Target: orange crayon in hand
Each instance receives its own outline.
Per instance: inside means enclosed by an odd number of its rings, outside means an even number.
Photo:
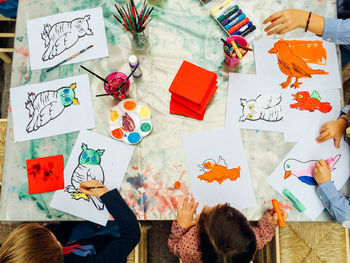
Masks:
[[[278,223],[280,227],[282,227],[286,226],[286,225],[283,215],[281,211],[277,200],[276,199],[272,199],[272,203],[274,210],[277,215],[278,219]]]

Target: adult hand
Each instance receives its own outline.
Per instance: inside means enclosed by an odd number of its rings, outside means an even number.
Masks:
[[[305,28],[309,13],[305,11],[296,9],[286,9],[281,11],[274,13],[264,20],[263,23],[264,25],[270,22],[270,24],[263,30],[268,33],[267,34],[267,35],[278,34],[284,34],[293,30],[297,28]]]
[[[181,205],[178,201],[176,204],[177,212],[177,224],[183,228],[188,228],[196,224],[197,222],[197,218],[193,219],[194,214],[198,206],[198,202],[195,203],[193,197],[189,202],[188,198],[185,198]]]
[[[277,225],[278,223],[278,218],[277,213],[275,213],[274,209],[270,209],[266,212],[268,220],[270,224]],[[285,220],[288,218],[288,214],[282,209],[280,209],[283,216]]]
[[[315,167],[313,176],[316,181],[318,185],[320,185],[330,180],[331,180],[331,173],[329,165],[322,159],[321,160],[315,163]]]
[[[345,120],[340,118],[334,121],[330,121],[325,123],[321,126],[320,133],[320,134],[316,139],[317,142],[320,143],[324,142],[332,138],[334,139],[334,144],[336,148],[339,148],[341,138],[344,131],[347,125]]]
[[[90,196],[94,196],[99,197],[108,192],[108,190],[103,184],[96,180],[93,180],[89,181],[83,181],[81,182],[79,190],[83,193]],[[90,187],[97,187],[99,188],[87,189]]]

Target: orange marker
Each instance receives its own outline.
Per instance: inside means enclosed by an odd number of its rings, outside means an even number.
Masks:
[[[276,199],[272,199],[272,203],[274,210],[278,217],[278,223],[280,227],[282,227],[286,226],[286,225],[283,215],[281,211],[277,200]]]
[[[232,27],[227,31],[230,35],[232,34],[245,25],[249,22],[249,18],[245,17],[247,18],[245,18],[241,21]]]

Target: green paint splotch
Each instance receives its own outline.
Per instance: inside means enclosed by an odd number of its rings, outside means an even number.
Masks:
[[[37,194],[29,195],[28,190],[28,183],[23,183],[17,190],[17,192],[19,200],[27,200],[35,202],[37,208],[41,211],[45,213],[47,218],[51,219],[54,218],[61,218],[64,214],[64,213],[51,209],[46,205],[46,201],[43,198],[42,194]]]

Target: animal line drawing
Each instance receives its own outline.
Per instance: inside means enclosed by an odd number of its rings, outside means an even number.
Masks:
[[[270,122],[275,122],[279,121],[283,118],[282,113],[282,98],[280,94],[275,94],[271,95],[260,95],[253,99],[248,100],[240,98],[242,109],[242,117],[241,115],[238,121],[243,122],[247,120],[251,121],[262,120]]]
[[[287,41],[282,39],[274,43],[274,47],[267,52],[270,54],[276,54],[278,59],[278,65],[280,69],[283,74],[287,75],[287,80],[280,84],[283,89],[287,88],[290,84],[292,82],[292,78],[295,77],[295,82],[290,86],[298,89],[302,82],[298,82],[299,78],[312,78],[312,75],[327,75],[328,73],[323,70],[319,69],[313,69],[306,63],[302,57],[294,54]]]
[[[44,43],[46,50],[42,56],[42,60],[45,61],[50,60],[59,55],[66,50],[74,46],[79,39],[87,35],[93,35],[93,33],[89,26],[88,20],[90,19],[90,15],[85,15],[84,18],[77,18],[71,21],[62,21],[55,24],[51,26],[50,24],[45,24],[43,32],[41,34],[41,38],[46,42]]]
[[[79,163],[73,172],[71,179],[71,185],[66,186],[65,191],[71,194],[72,199],[77,200],[82,198],[87,201],[91,199],[96,209],[100,210],[104,210],[104,205],[100,199],[100,198],[92,196],[88,196],[80,191],[78,190],[82,181],[96,180],[104,184],[105,178],[103,169],[100,164],[101,164],[101,157],[105,150],[103,149],[94,150],[89,148],[86,144],[82,143],[82,151],[79,157]]]
[[[72,83],[69,87],[63,87],[56,90],[49,90],[41,92],[36,95],[32,92],[28,94],[28,99],[25,103],[25,107],[29,112],[29,116],[30,120],[26,128],[27,133],[35,131],[42,127],[52,120],[56,118],[63,112],[65,108],[73,104],[78,106],[79,102],[75,95],[76,83]]]
[[[316,181],[313,177],[313,173],[315,166],[315,162],[319,160],[313,160],[303,161],[296,159],[292,158],[288,158],[284,163],[283,167],[284,169],[284,179],[288,178],[292,175],[296,177],[302,182],[308,185],[317,185]],[[327,158],[325,161],[330,167],[331,171],[335,170],[336,168],[335,166],[341,157],[341,154],[337,154],[336,156]]]
[[[226,180],[227,179],[228,179],[232,181],[238,180],[236,179],[240,177],[240,171],[241,169],[239,165],[237,168],[228,169],[226,161],[221,157],[223,156],[219,156],[218,162],[212,159],[207,159],[201,164],[197,166],[199,167],[201,172],[205,172],[197,177],[201,180],[207,181],[205,182],[210,183],[211,183],[215,180],[220,184]]]
[[[318,110],[323,113],[327,113],[331,111],[332,107],[329,102],[321,102],[321,98],[318,91],[312,91],[311,96],[308,91],[301,91],[291,95],[295,98],[292,99],[298,101],[294,104],[290,104],[290,108],[294,108],[302,111],[305,110],[312,112],[316,110]]]

